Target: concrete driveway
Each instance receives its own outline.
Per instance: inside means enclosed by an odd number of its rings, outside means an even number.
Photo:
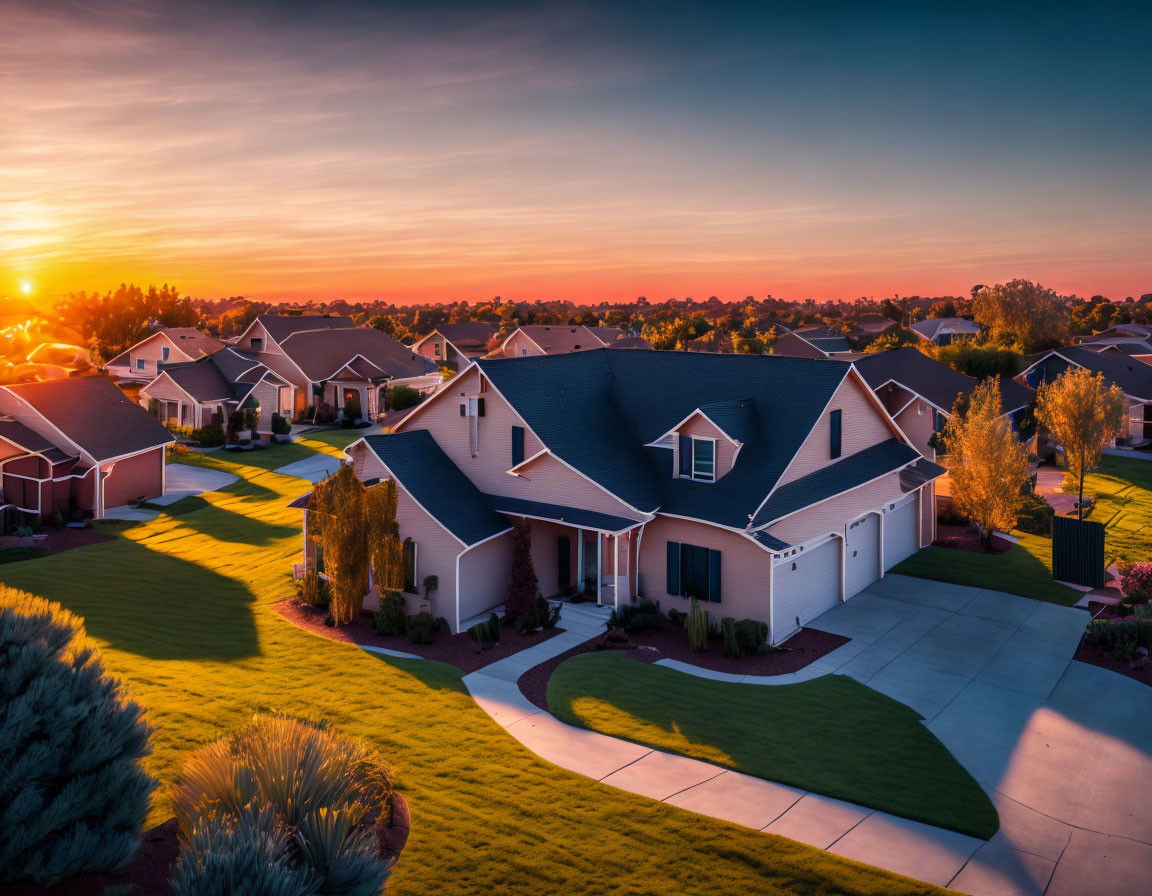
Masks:
[[[1088,618],[1087,613],[997,592],[891,575],[819,617],[809,626],[854,638],[845,662],[836,669],[916,709],[939,738],[989,793],[1000,814],[1001,828],[994,838],[960,861],[950,887],[971,894],[1129,894],[1146,890],[1152,867],[1152,688],[1071,659]],[[848,831],[829,850],[900,871],[892,842],[869,841]],[[909,856],[909,871],[914,877],[914,856]]]

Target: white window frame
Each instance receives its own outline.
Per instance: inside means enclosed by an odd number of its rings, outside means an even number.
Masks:
[[[137,371],[144,371],[146,362],[144,358],[136,358],[135,361]]]
[[[695,481],[710,482],[715,482],[717,478],[716,474],[718,461],[716,445],[717,439],[708,437],[698,436],[690,436],[692,455],[690,468],[691,472],[689,478]],[[697,442],[709,442],[712,446],[712,471],[709,476],[697,475],[696,466],[696,446]]]

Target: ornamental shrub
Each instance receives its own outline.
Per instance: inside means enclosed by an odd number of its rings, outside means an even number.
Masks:
[[[1119,659],[1127,659],[1135,648],[1142,646],[1152,651],[1152,616],[1141,614],[1137,616],[1120,619],[1097,619],[1090,622],[1087,629],[1089,637],[1102,648],[1111,652]]]
[[[690,652],[703,652],[707,651],[708,627],[708,618],[707,613],[699,604],[698,600],[693,597],[690,601],[690,607],[685,624],[687,629],[689,648]]]
[[[224,444],[226,439],[223,428],[218,423],[211,423],[207,425],[191,431],[191,438],[203,447],[216,447]]]
[[[1145,561],[1134,565],[1121,579],[1121,590],[1127,602],[1134,604],[1147,604],[1152,598],[1152,562]]]
[[[768,625],[764,622],[747,618],[734,623],[733,627],[735,638],[740,650],[741,655],[752,655],[766,653],[769,649],[767,643]]]
[[[726,658],[733,659],[738,659],[741,655],[741,649],[736,636],[735,621],[732,617],[723,617],[721,624],[724,644],[723,649],[723,654]]]
[[[388,591],[380,602],[380,608],[375,615],[375,627],[378,634],[385,636],[396,636],[405,634],[407,629],[406,606],[403,596],[395,591]]]
[[[80,619],[56,604],[0,585],[0,883],[29,880],[45,886],[79,873],[112,870],[129,860],[136,851],[155,782],[146,774],[141,760],[148,754],[151,729],[144,721],[141,706],[125,698],[119,682],[105,672],[98,650],[88,642]]]
[[[488,618],[471,626],[468,630],[469,637],[483,649],[500,641],[500,620],[495,612],[489,614]]]
[[[410,641],[415,644],[430,644],[432,640],[432,635],[439,627],[436,619],[429,612],[420,612],[420,613],[407,617],[407,631]]]
[[[406,385],[397,385],[386,390],[386,404],[388,409],[394,411],[401,411],[415,406],[420,403],[422,397],[418,390]]]
[[[1043,497],[1032,490],[1025,495],[1023,503],[1018,515],[1017,527],[1022,531],[1051,538],[1054,513],[1053,509]]]
[[[390,821],[394,787],[392,772],[362,745],[331,730],[325,725],[284,716],[256,717],[248,727],[195,753],[185,764],[172,790],[173,808],[181,831],[182,850],[171,879],[176,896],[208,896],[222,893],[245,894],[375,896],[381,893],[396,857],[382,852],[380,836]]]
[[[664,626],[664,619],[660,610],[659,604],[646,599],[642,598],[635,604],[624,604],[613,610],[606,625],[611,629],[621,630],[630,633],[652,630],[662,630]]]

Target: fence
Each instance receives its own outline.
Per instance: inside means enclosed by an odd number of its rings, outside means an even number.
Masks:
[[[1104,587],[1105,581],[1105,527],[1102,523],[1060,516],[1053,518],[1052,557],[1053,579],[1094,588]]]

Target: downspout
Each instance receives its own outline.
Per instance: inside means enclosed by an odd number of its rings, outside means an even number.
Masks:
[[[884,578],[884,539],[885,519],[886,513],[882,510],[879,514],[880,523],[879,528],[878,547],[879,579]]]

